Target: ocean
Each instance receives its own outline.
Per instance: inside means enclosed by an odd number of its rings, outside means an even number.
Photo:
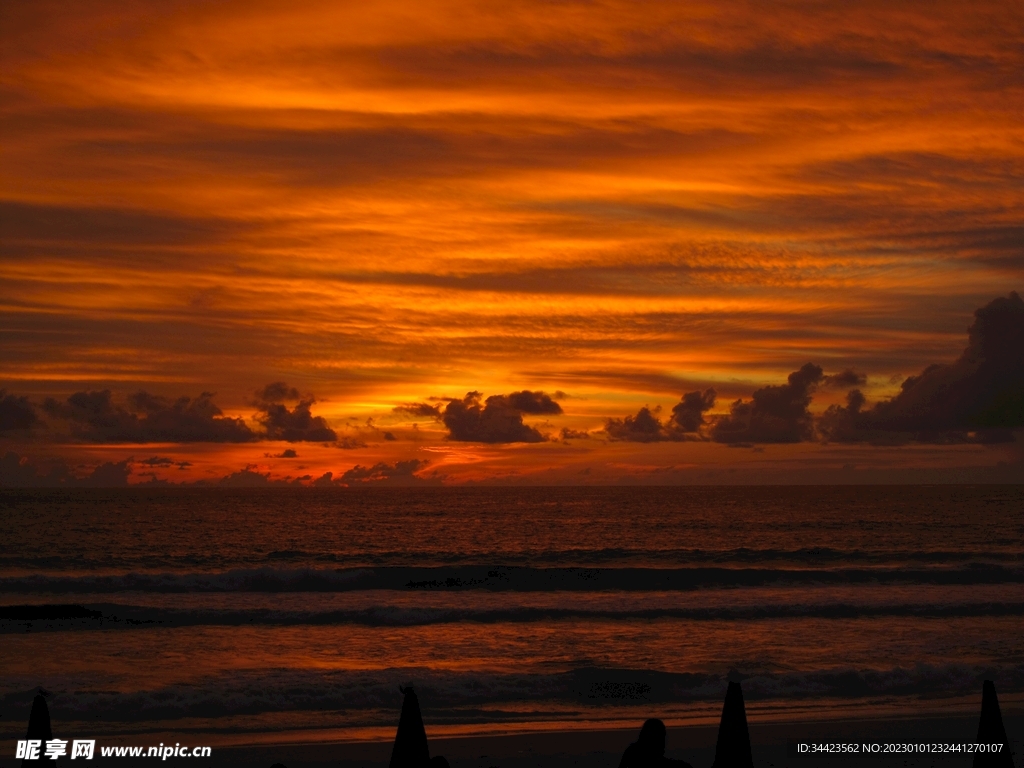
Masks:
[[[983,680],[994,680],[1004,706],[1024,698],[1024,487],[606,487],[566,488],[1,490],[0,500],[0,739],[9,744],[23,735],[33,695],[45,689],[55,730],[62,738],[118,736],[140,744],[173,738],[206,744],[393,739],[404,686],[415,685],[431,736],[636,726],[649,716],[673,725],[716,722],[728,680],[741,681],[751,721],[878,717],[976,712]]]

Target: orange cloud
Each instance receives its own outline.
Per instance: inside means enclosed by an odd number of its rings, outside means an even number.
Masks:
[[[432,418],[393,413],[394,406],[474,392],[568,391],[563,414],[521,419],[525,436],[598,431],[612,418],[713,388],[719,411],[812,361],[829,371],[868,372],[863,395],[874,402],[896,394],[900,379],[958,355],[971,311],[1022,283],[1024,136],[1018,106],[1024,96],[1021,18],[1003,3],[933,4],[926,10],[867,1],[836,6],[717,4],[398,2],[356,4],[258,2],[132,4],[85,0],[70,7],[47,2],[5,4],[0,25],[0,320],[0,386],[20,397],[64,402],[76,392],[148,393],[171,401],[186,392],[216,391],[223,419],[249,418],[253,383],[284,380],[320,396],[315,415],[298,400],[253,427],[279,436],[344,434],[352,447],[389,443],[360,466],[408,460],[403,444],[442,445],[447,430]],[[219,471],[237,471],[257,458],[225,450]],[[645,449],[590,440],[592,452]],[[538,443],[532,462],[563,461]],[[23,439],[3,432],[0,440],[20,450]],[[822,392],[821,406],[846,402]],[[342,475],[349,466],[315,466]]]

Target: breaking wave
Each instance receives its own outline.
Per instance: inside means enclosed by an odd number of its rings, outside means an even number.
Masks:
[[[399,590],[453,590],[474,589],[498,591],[665,591],[725,587],[750,587],[793,584],[927,584],[950,585],[1024,583],[1024,569],[991,563],[970,562],[956,567],[796,568],[736,568],[714,567],[654,568],[544,568],[516,566],[391,567],[342,569],[261,567],[214,572],[132,572],[114,575],[75,575],[32,574],[0,578],[0,592],[13,593],[216,592],[335,592],[378,589]]]
[[[287,626],[317,625],[414,626],[463,622],[490,623],[529,623],[577,619],[590,620],[640,620],[673,619],[694,621],[799,618],[845,619],[895,617],[950,618],[992,616],[1024,616],[1024,602],[965,602],[950,604],[891,604],[885,605],[826,603],[795,604],[787,603],[745,606],[624,608],[536,606],[478,608],[416,607],[386,605],[330,610],[287,611],[264,608],[243,610],[221,609],[174,609],[118,604],[69,604],[17,605],[0,607],[0,633],[105,629],[128,629],[195,626],[245,626],[254,625]]]

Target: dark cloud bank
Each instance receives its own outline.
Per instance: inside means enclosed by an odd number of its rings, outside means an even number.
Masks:
[[[440,485],[444,478],[436,473],[424,478],[416,473],[428,467],[430,462],[418,459],[389,463],[381,462],[370,467],[355,466],[339,475],[329,472],[315,478],[311,475],[271,480],[269,472],[259,472],[253,464],[215,480],[199,480],[195,482],[176,483],[158,479],[151,470],[175,465],[180,469],[190,465],[186,462],[176,462],[159,456],[137,462],[132,459],[102,464],[83,476],[77,475],[65,462],[58,460],[36,463],[11,451],[0,457],[0,487],[33,488],[99,488],[126,487],[136,465],[145,470],[137,476],[152,478],[145,484],[160,485],[172,485],[177,484],[233,488],[297,485],[315,487],[344,487],[382,485]]]
[[[341,448],[366,447],[360,439],[345,436],[340,438],[323,417],[313,415],[311,409],[316,400],[312,395],[304,395],[282,382],[275,382],[256,392],[255,420],[263,429],[253,429],[241,418],[227,417],[213,401],[214,393],[204,392],[197,397],[166,398],[142,391],[128,395],[123,402],[116,401],[110,390],[76,392],[64,400],[48,398],[37,406],[25,397],[18,397],[0,389],[0,436],[53,441],[72,440],[87,443],[249,443],[261,441],[310,442],[331,443]],[[113,487],[126,485],[134,464],[146,470],[190,467],[190,462],[155,456],[138,461],[131,458],[101,465],[83,476],[60,459],[31,461],[12,451],[0,456],[0,487]],[[244,485],[254,478],[268,479],[248,468],[222,479],[224,485]],[[274,458],[297,458],[295,449],[286,449]]]
[[[110,390],[77,392],[63,401],[47,398],[41,408],[53,420],[66,423],[73,438],[81,441],[101,443],[141,443],[160,442],[181,443],[196,442],[241,443],[260,439],[242,419],[226,417],[213,402],[213,393],[205,392],[194,398],[182,397],[172,400],[142,391],[129,395],[125,403],[115,403]]]
[[[217,481],[196,483],[202,485],[236,488],[248,487],[253,488],[283,486],[302,486],[316,488],[441,485],[443,478],[435,472],[431,477],[423,477],[416,473],[426,469],[430,462],[426,460],[410,459],[397,461],[393,463],[381,462],[368,467],[358,465],[339,475],[329,471],[316,478],[310,475],[280,479],[272,479],[270,473],[259,473],[254,465],[250,465]]]
[[[330,471],[313,483],[317,485],[337,484],[351,486],[355,485],[378,484],[403,486],[416,485],[440,485],[443,479],[437,475],[427,478],[415,474],[429,466],[429,460],[410,459],[393,463],[380,462],[369,467],[357,465],[335,479]]]
[[[900,439],[912,439],[925,442],[1000,442],[1012,440],[1011,430],[1024,428],[1024,302],[1015,291],[1007,297],[999,297],[975,312],[975,320],[968,330],[968,346],[953,364],[928,366],[921,374],[905,379],[897,396],[867,408],[862,392],[855,389],[848,393],[846,406],[832,406],[821,416],[820,427],[823,438],[841,442],[868,441],[885,442]]]
[[[751,399],[732,402],[726,415],[707,417],[717,400],[714,389],[686,393],[663,421],[659,408],[642,407],[636,415],[608,419],[604,430],[610,440],[644,443],[701,439],[736,446],[809,441],[890,444],[915,441],[935,444],[965,442],[988,443],[1013,441],[1013,431],[1024,429],[1024,302],[1014,291],[976,310],[965,351],[953,363],[932,365],[904,381],[895,397],[869,405],[858,387],[848,390],[845,405],[832,405],[816,418],[809,409],[816,388],[863,385],[867,377],[850,369],[827,376],[820,366],[809,362],[789,375],[787,382],[754,390]],[[116,404],[108,390],[77,393],[62,401],[47,398],[38,409],[29,399],[0,391],[0,435],[18,437],[43,428],[40,413],[68,427],[73,438],[86,442],[211,442],[240,443],[268,440],[332,442],[340,447],[356,447],[311,412],[315,399],[277,381],[260,390],[254,403],[263,432],[253,430],[241,419],[224,416],[209,393],[173,400],[139,392]],[[557,416],[564,411],[548,393],[524,390],[485,398],[477,391],[441,404],[414,403],[398,406],[395,411],[444,423],[450,440],[493,444],[542,442],[549,438],[523,421],[524,415]],[[82,477],[59,459],[35,464],[10,451],[0,458],[0,487],[60,486],[69,487],[125,485],[135,462],[150,470],[189,464],[161,457],[103,464]],[[283,483],[331,486],[373,483],[407,485],[442,482],[436,475],[427,480],[417,474],[427,462],[409,460],[350,469],[336,478],[332,473],[277,481],[249,466],[212,484],[228,486],[259,486]],[[562,430],[561,439],[588,437],[587,433]],[[293,457],[291,448],[278,456]]]
[[[34,461],[10,451],[0,455],[0,488],[108,488],[127,487],[136,468],[143,470],[135,476],[151,478],[146,484],[162,486],[181,485],[232,488],[263,488],[287,486],[320,487],[413,486],[442,484],[444,478],[435,472],[427,478],[418,474],[430,464],[428,460],[412,459],[391,463],[381,462],[368,467],[358,465],[339,475],[328,471],[316,479],[311,475],[272,480],[270,472],[261,473],[254,464],[215,480],[178,483],[157,479],[152,470],[174,466],[182,470],[192,464],[163,457],[152,457],[139,461],[129,458],[119,462],[107,462],[82,475],[78,474],[61,459]]]
[[[467,393],[463,399],[449,399],[444,408],[424,403],[410,403],[395,408],[396,412],[432,418],[443,423],[448,430],[450,440],[464,442],[476,442],[493,444],[514,443],[518,442],[531,443],[542,442],[549,439],[535,428],[524,423],[523,415],[559,415],[563,413],[561,406],[547,393],[524,390],[505,395],[494,395],[481,402],[482,394],[475,391]]]
[[[849,369],[833,375],[826,375],[821,367],[809,362],[791,374],[785,384],[767,386],[755,391],[751,399],[732,402],[729,413],[706,424],[703,414],[714,405],[715,390],[688,393],[673,409],[672,417],[663,425],[655,412],[645,406],[634,416],[608,419],[605,430],[612,440],[647,442],[695,437],[733,445],[792,443],[815,440],[838,442],[905,443],[1004,442],[1013,440],[1012,430],[1024,428],[1024,301],[1014,291],[976,310],[974,323],[968,329],[968,346],[953,364],[936,364],[905,380],[896,396],[868,407],[864,394],[856,387],[848,392],[845,406],[832,405],[816,419],[808,410],[817,386],[843,387],[864,384],[867,377]]]
[[[131,458],[120,462],[107,462],[97,467],[84,476],[78,476],[62,459],[57,459],[35,463],[10,451],[0,456],[0,487],[16,488],[93,487],[125,487],[132,472]]]
[[[21,397],[7,394],[6,390],[0,389],[0,433],[29,430],[39,421],[34,408],[26,397]]]
[[[868,414],[867,425],[878,428],[915,432],[991,429],[1010,429],[1024,427],[1024,301],[1014,292],[1005,298],[998,298],[975,312],[975,321],[968,330],[968,346],[958,360],[950,365],[933,365],[903,383],[900,393],[890,401],[880,403]]]
[[[716,391],[710,388],[703,392],[697,391],[685,394],[673,408],[672,414],[664,425],[658,416],[659,408],[642,407],[635,416],[627,416],[621,419],[612,418],[607,420],[605,430],[613,441],[626,441],[647,443],[668,440],[678,440],[701,439],[701,433],[705,425],[704,414],[714,406],[716,399]]]
[[[116,401],[110,390],[76,392],[63,401],[48,397],[37,407],[25,397],[17,397],[0,390],[0,434],[19,432],[25,434],[42,425],[40,415],[45,415],[56,432],[66,433],[74,440],[93,443],[243,443],[267,440],[294,442],[336,442],[339,437],[322,416],[313,416],[311,409],[316,400],[312,395],[302,395],[282,382],[268,385],[258,392],[253,404],[257,411],[255,420],[263,427],[262,431],[253,429],[241,418],[227,417],[213,401],[214,394],[206,391],[195,397],[168,398],[141,391],[130,394],[123,402]]]
[[[310,395],[302,396],[295,388],[289,388],[283,381],[267,385],[257,396],[257,406],[261,415],[256,418],[264,426],[266,439],[290,442],[332,442],[337,440],[337,433],[330,428],[323,417],[311,415],[311,407],[317,401]],[[287,401],[298,401],[290,411],[286,404]]]
[[[812,399],[811,392],[825,378],[821,367],[809,363],[788,376],[787,384],[768,386],[755,391],[750,401],[736,400],[730,407],[730,413],[716,421],[711,434],[714,441],[726,443],[791,443],[814,439],[813,419],[808,409]]]

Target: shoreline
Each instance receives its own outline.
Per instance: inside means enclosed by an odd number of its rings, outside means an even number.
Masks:
[[[930,766],[953,768],[972,765],[971,755],[947,755],[796,758],[788,756],[788,743],[797,740],[815,743],[835,741],[892,743],[973,742],[977,734],[979,715],[978,711],[970,715],[916,716],[843,720],[812,720],[788,722],[750,722],[749,727],[754,763],[759,768],[812,768],[817,765],[876,768]],[[635,739],[643,722],[639,721],[631,728],[557,730],[499,735],[443,736],[429,739],[431,755],[444,755],[454,768],[554,768],[558,766],[591,766],[595,768],[616,768],[625,748]],[[387,768],[393,742],[375,741],[229,748],[219,751],[211,765],[232,765],[268,768],[278,761],[288,768]],[[714,760],[718,728],[717,724],[668,727],[666,756],[685,760],[697,768],[708,768]],[[1002,716],[1018,765],[1024,736],[1024,708],[1003,708]]]
[[[123,730],[109,731],[110,726],[91,727],[83,720],[59,724],[65,734],[88,734],[104,744],[151,744],[184,741],[207,744],[217,750],[302,748],[308,746],[361,749],[376,744],[392,744],[400,713],[395,709],[393,722],[386,725],[355,727],[288,727],[272,730],[232,730],[215,727],[173,727],[174,721],[164,721],[153,728],[142,723],[126,724]],[[608,709],[605,717],[554,720],[448,723],[432,721],[429,700],[424,700],[425,727],[430,743],[479,739],[531,739],[554,734],[633,733],[648,716],[661,718],[669,731],[683,733],[718,727],[722,711],[722,701],[685,705],[652,703],[620,710]],[[981,702],[978,693],[947,698],[909,701],[894,699],[867,698],[851,700],[826,699],[779,702],[761,700],[745,701],[746,716],[751,727],[830,726],[852,728],[862,724],[922,721],[977,719]],[[1016,712],[1024,716],[1024,692],[999,693],[999,699],[1004,718]],[[0,738],[17,738],[9,731]]]

